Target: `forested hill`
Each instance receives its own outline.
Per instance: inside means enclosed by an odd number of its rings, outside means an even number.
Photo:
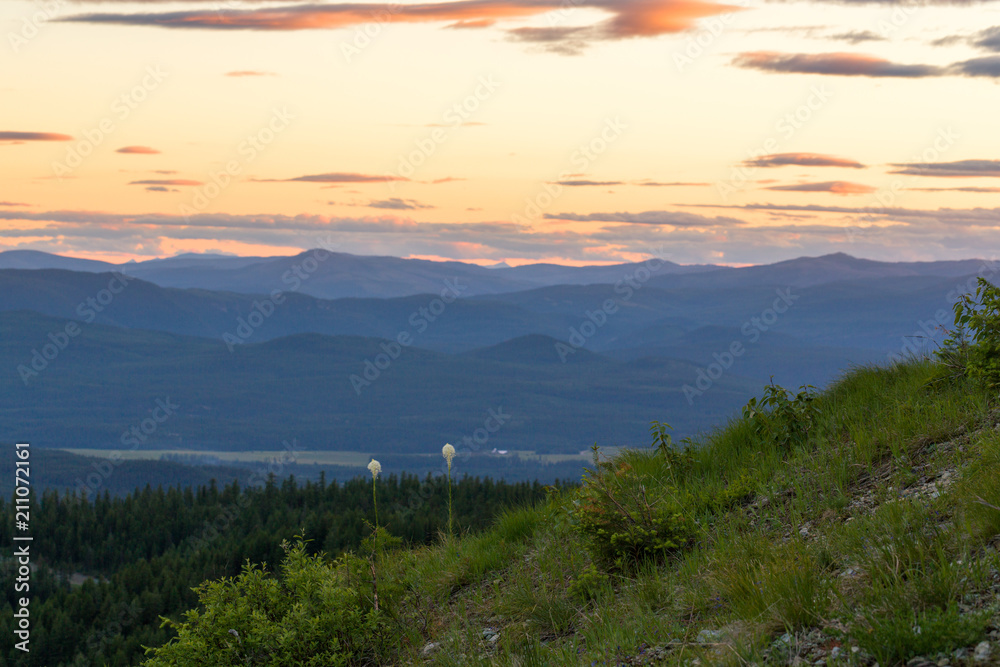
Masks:
[[[198,488],[142,489],[124,497],[100,496],[92,502],[48,491],[31,508],[33,564],[38,566],[31,580],[32,643],[29,656],[14,649],[13,621],[14,585],[3,586],[5,611],[0,617],[0,664],[51,667],[86,665],[135,666],[143,657],[143,646],[161,646],[175,633],[161,626],[161,617],[177,619],[198,601],[192,589],[208,579],[237,575],[245,562],[278,564],[282,556],[281,543],[302,534],[309,540],[309,551],[336,554],[359,547],[374,522],[371,477],[342,483],[260,480],[250,487],[206,485]],[[446,478],[387,475],[378,481],[380,524],[410,544],[431,542],[447,524]],[[537,502],[546,494],[539,482],[513,484],[467,477],[453,484],[456,531],[479,531],[503,508]],[[12,545],[13,504],[0,499],[0,544]],[[6,546],[0,554],[0,579],[11,582],[16,567]]]

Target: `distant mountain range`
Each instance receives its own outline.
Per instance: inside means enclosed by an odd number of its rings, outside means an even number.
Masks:
[[[544,265],[489,269],[467,264],[330,254],[320,261],[313,250],[288,259],[190,255],[119,266],[25,251],[0,252],[0,278],[0,439],[16,439],[26,433],[44,446],[119,447],[122,431],[153,409],[155,399],[170,396],[184,408],[141,446],[201,449],[269,449],[293,433],[307,449],[371,450],[373,441],[397,453],[417,452],[481,429],[487,410],[500,406],[517,416],[490,438],[490,447],[576,453],[594,443],[613,445],[644,443],[649,420],[667,420],[684,436],[720,423],[771,378],[785,386],[824,385],[851,365],[885,361],[892,353],[931,350],[940,325],[950,323],[950,303],[984,267],[984,261],[884,263],[833,255],[744,268],[639,264],[581,268]],[[299,278],[299,290],[284,284],[285,271]],[[62,336],[69,324],[80,331],[70,341]],[[341,297],[320,298],[305,288]],[[56,358],[36,359],[44,350]]]
[[[17,250],[0,253],[0,269],[58,269],[95,272],[117,271],[167,287],[194,288],[264,295],[275,290],[292,290],[321,298],[367,297],[388,298],[440,292],[446,279],[457,280],[464,286],[463,296],[504,293],[558,284],[613,284],[634,272],[641,264],[575,267],[550,264],[540,264],[502,268],[487,267],[454,261],[442,262],[391,257],[360,256],[315,249],[294,256],[284,257],[235,257],[219,255],[184,254],[176,257],[115,265],[109,263],[65,257],[36,251]],[[712,270],[713,266],[683,266],[667,262],[658,269],[659,274],[684,274]]]
[[[446,279],[458,280],[467,285],[463,297],[505,293],[557,285],[615,284],[642,276],[643,267],[653,266],[649,284],[665,288],[718,288],[763,285],[802,287],[852,280],[874,280],[892,277],[956,277],[975,273],[983,264],[982,260],[890,263],[859,259],[840,253],[814,258],[801,258],[768,265],[737,268],[709,265],[683,265],[657,260],[648,266],[644,263],[576,267],[547,264],[494,268],[454,261],[444,262],[376,256],[360,256],[314,249],[289,257],[239,257],[211,254],[183,254],[179,256],[118,265],[27,250],[0,251],[0,269],[57,269],[94,272],[118,271],[165,287],[194,288],[262,295],[299,284],[296,291],[321,298],[366,297],[387,298],[440,292]]]

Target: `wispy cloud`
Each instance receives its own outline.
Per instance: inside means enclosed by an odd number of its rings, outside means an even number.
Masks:
[[[488,259],[521,258],[549,261],[555,258],[578,261],[626,261],[650,252],[650,248],[663,248],[671,260],[684,263],[705,262],[755,263],[828,253],[840,249],[861,256],[907,259],[933,259],[981,256],[983,248],[1000,247],[1000,209],[978,209],[925,211],[911,210],[807,206],[780,206],[768,204],[726,208],[821,215],[825,211],[843,211],[830,224],[811,220],[805,225],[792,218],[772,225],[747,224],[727,216],[712,217],[665,211],[587,215],[563,214],[549,218],[618,218],[594,222],[595,232],[544,225],[533,228],[506,222],[435,223],[417,222],[397,215],[357,218],[299,215],[252,214],[143,215],[85,211],[32,212],[0,209],[0,220],[6,220],[2,239],[4,247],[29,247],[55,252],[88,251],[162,254],[183,244],[210,241],[214,244],[235,243],[304,249],[316,246],[320,239],[333,238],[346,253]],[[847,225],[867,226],[874,215],[880,221],[862,236],[847,237]]]
[[[681,227],[689,228],[726,227],[746,224],[741,220],[725,216],[709,217],[678,211],[647,211],[638,213],[620,212],[606,212],[583,214],[566,213],[550,214],[545,214],[543,218],[558,220],[586,222],[615,222],[642,225]]]
[[[740,53],[730,63],[737,67],[775,73],[810,74],[820,75],[910,79],[949,76],[1000,78],[1000,56],[988,56],[959,62],[946,66],[919,64],[898,64],[872,55],[853,53],[792,54],[767,51]]]
[[[69,141],[74,138],[69,135],[47,132],[0,131],[0,142],[11,142],[46,141]]]
[[[769,72],[850,76],[877,77],[918,78],[943,75],[944,69],[928,65],[906,65],[898,64],[870,55],[850,53],[798,54],[789,54],[766,51],[741,53],[733,60],[733,64],[739,67]]]
[[[892,164],[897,169],[891,173],[931,177],[988,177],[995,178],[1000,177],[1000,160],[960,160],[962,161],[931,163],[912,163]]]
[[[411,179],[392,175],[374,175],[345,172],[332,172],[320,174],[306,175],[285,179],[253,179],[257,182],[299,182],[322,183],[368,183],[392,181],[407,181]]]
[[[987,56],[973,59],[951,65],[951,71],[964,76],[975,77],[995,78],[1000,77],[1000,56]]]
[[[826,167],[836,167],[862,169],[866,166],[855,160],[823,154],[795,152],[796,153],[782,153],[765,155],[755,159],[749,159],[744,162],[745,166],[768,168],[787,166]]]
[[[611,186],[618,186],[626,184],[622,181],[601,181],[582,179],[574,179],[572,180],[564,180],[551,182],[554,184],[571,187]]]
[[[115,152],[123,154],[160,154],[162,151],[146,146],[137,146],[126,146],[115,150]]]
[[[958,192],[984,194],[1000,193],[1000,187],[978,187],[969,186],[965,187],[945,188],[907,188],[911,191],[928,192]]]
[[[827,36],[828,40],[845,41],[854,44],[873,41],[886,41],[887,38],[870,30],[856,30],[848,32],[840,33]]]
[[[550,183],[570,187],[601,187],[624,186],[659,187],[696,187],[709,186],[711,183],[699,182],[661,182],[649,180],[633,181],[626,181],[608,180],[608,181],[585,179],[569,179],[565,180],[553,181]]]
[[[778,191],[809,192],[823,192],[841,195],[845,195],[868,194],[876,191],[874,187],[862,184],[844,181],[826,181],[828,182],[806,183],[789,185],[773,186],[766,188],[767,190]]]
[[[441,22],[452,28],[486,28],[500,21],[527,18],[566,8],[566,0],[455,0],[448,2],[428,2],[413,4],[339,3],[282,5],[220,11],[199,9],[141,13],[119,12],[96,12],[65,17],[61,21],[106,24],[155,26],[179,29],[286,31],[312,29],[337,29],[369,23],[377,16],[389,21],[405,23]],[[577,53],[584,44],[595,41],[657,36],[681,32],[692,27],[698,19],[743,9],[702,0],[581,0],[572,6],[600,10],[611,16],[590,26],[539,28],[514,28],[508,32],[513,39],[542,44],[565,53]]]
[[[194,180],[182,179],[152,179],[148,180],[139,180],[130,182],[129,185],[169,186],[199,186],[203,184],[203,182]]]
[[[434,208],[433,206],[422,204],[412,199],[391,198],[384,200],[373,200],[367,205],[369,208],[398,210],[410,210]]]

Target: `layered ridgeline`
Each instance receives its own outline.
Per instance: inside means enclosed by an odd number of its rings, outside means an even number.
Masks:
[[[286,543],[281,564],[248,564],[237,579],[208,582],[199,589],[200,607],[174,626],[179,638],[151,653],[147,665],[441,664],[445,665],[708,664],[995,664],[1000,636],[1000,413],[1000,291],[984,287],[981,305],[961,304],[957,325],[969,329],[972,339],[953,338],[938,359],[854,370],[820,395],[806,389],[794,394],[772,385],[737,418],[702,439],[676,448],[666,424],[653,423],[653,448],[597,459],[581,488],[552,492],[543,503],[505,511],[486,532],[443,535],[434,544],[403,548],[393,538],[393,526],[381,526],[361,549],[334,560],[309,540]]]
[[[0,269],[0,393],[0,439],[32,438],[38,446],[102,449],[273,450],[295,437],[304,449],[371,452],[371,442],[390,442],[394,453],[431,452],[442,441],[477,440],[466,450],[529,450],[544,454],[576,454],[596,441],[612,445],[631,445],[643,438],[648,421],[669,413],[678,435],[693,435],[732,413],[771,378],[784,386],[825,385],[846,367],[933,349],[956,295],[994,267],[982,262],[887,264],[834,255],[766,266],[659,274],[644,264],[586,268],[592,284],[549,285],[529,290],[471,296],[471,278],[446,276],[457,267],[398,260],[407,272],[435,269],[436,292],[395,298],[321,299],[277,278],[268,291],[252,294],[165,287],[128,274],[99,272],[107,267],[43,255],[44,260],[76,269]],[[162,267],[185,274],[213,264],[213,272],[255,267],[254,258],[196,258],[162,259]],[[168,399],[178,407],[151,432],[128,436]],[[333,256],[310,276],[344,282],[337,263],[355,261]],[[537,266],[530,269],[539,280],[571,280],[573,272]],[[502,428],[484,431],[490,409],[511,415]],[[4,254],[8,264],[32,265],[20,255]],[[243,290],[263,285],[251,271]],[[304,270],[306,255],[284,271]],[[370,273],[386,258],[368,258]]]

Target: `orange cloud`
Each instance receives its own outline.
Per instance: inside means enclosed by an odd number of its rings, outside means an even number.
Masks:
[[[876,188],[862,184],[844,181],[831,181],[827,182],[798,184],[794,185],[774,186],[766,189],[774,191],[819,192],[825,192],[842,195],[865,194],[875,192]]]
[[[160,154],[159,150],[146,146],[128,146],[117,149],[115,152],[123,154]]]
[[[0,142],[11,142],[38,141],[69,141],[74,138],[68,135],[46,132],[30,132],[8,131],[0,131]]]
[[[225,30],[290,30],[342,28],[374,22],[446,22],[450,28],[485,28],[500,20],[522,19],[566,8],[566,0],[456,0],[449,2],[429,2],[414,4],[385,4],[363,3],[312,4],[219,11],[215,10],[188,10],[152,13],[94,13],[70,16],[61,21],[76,22]],[[743,8],[701,0],[581,0],[573,6],[603,10],[612,15],[608,19],[592,26],[574,27],[571,32],[517,33],[523,41],[540,41],[620,39],[636,37],[652,37],[690,29],[699,18],[736,11]]]
[[[925,65],[906,65],[898,64],[870,55],[844,52],[817,54],[786,54],[767,51],[741,53],[731,63],[739,67],[779,73],[790,73],[876,77],[915,78],[939,76],[944,72],[940,67]]]

